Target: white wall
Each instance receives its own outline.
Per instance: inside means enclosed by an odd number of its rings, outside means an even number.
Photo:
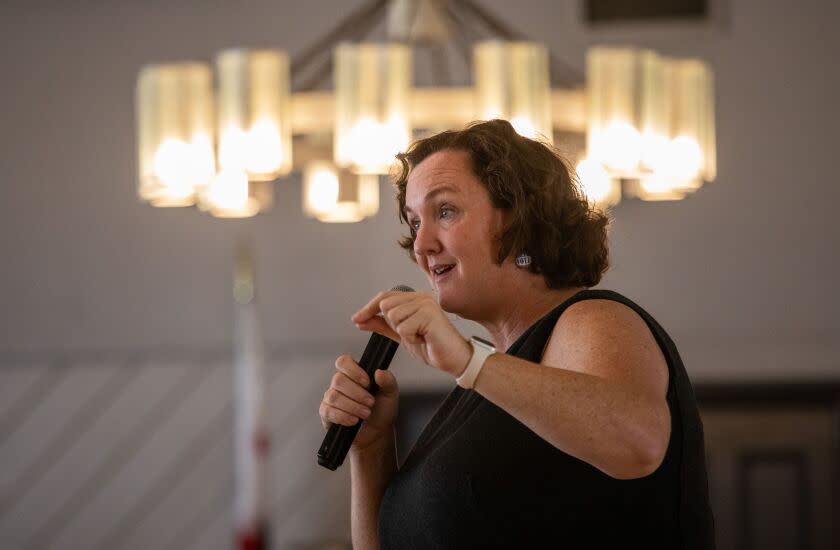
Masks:
[[[0,351],[8,356],[66,350],[151,351],[225,349],[230,343],[229,286],[232,250],[238,236],[253,237],[258,249],[260,296],[269,344],[277,349],[314,349],[332,346],[337,353],[363,341],[346,318],[373,293],[401,281],[421,288],[425,283],[394,243],[400,234],[388,188],[383,182],[383,208],[377,217],[355,225],[325,225],[302,217],[299,180],[294,176],[277,184],[276,209],[269,214],[245,221],[214,220],[193,209],[153,209],[135,199],[135,138],[133,92],[138,69],[147,62],[188,58],[208,60],[221,48],[238,45],[277,46],[296,53],[361,1],[278,2],[67,2],[6,2],[0,9],[0,66],[3,74],[0,145],[0,304]],[[840,8],[832,1],[734,0],[712,3],[720,13],[709,25],[651,25],[589,30],[582,25],[577,2],[529,1],[513,3],[483,2],[580,69],[586,45],[598,42],[629,42],[654,46],[666,53],[699,55],[712,63],[717,78],[719,178],[688,200],[676,203],[623,202],[614,212],[612,268],[602,286],[620,290],[650,310],[673,335],[696,379],[834,375],[838,362],[840,318],[834,285],[840,271],[835,251],[838,231],[831,218],[840,193],[831,152],[838,121],[837,22]]]
[[[41,2],[6,1],[0,9],[0,66],[3,73],[0,145],[0,304],[0,350],[6,357],[75,350],[191,351],[226,348],[231,340],[229,284],[233,246],[238,237],[253,237],[257,246],[260,292],[268,341],[276,349],[334,349],[342,352],[363,341],[346,317],[376,291],[401,281],[421,288],[425,283],[393,243],[401,233],[385,183],[380,215],[357,225],[324,225],[302,217],[299,180],[294,176],[277,184],[276,209],[269,214],[245,221],[215,220],[192,209],[153,209],[135,199],[135,138],[133,92],[138,69],[147,62],[188,58],[210,60],[217,50],[235,45],[276,46],[296,53],[361,1],[276,2]],[[720,13],[709,25],[651,25],[589,30],[581,24],[577,2],[529,1],[513,3],[485,1],[512,24],[547,44],[562,58],[580,68],[586,46],[597,42],[628,42],[654,46],[666,53],[699,55],[712,63],[717,78],[719,178],[688,200],[676,203],[623,202],[614,212],[613,267],[602,286],[622,291],[652,312],[673,335],[695,379],[834,375],[840,349],[838,309],[834,284],[840,271],[835,251],[838,231],[831,219],[839,194],[832,150],[838,119],[837,4],[831,1],[733,0],[712,3]]]

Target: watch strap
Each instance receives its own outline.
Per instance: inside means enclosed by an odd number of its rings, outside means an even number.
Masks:
[[[485,363],[487,358],[496,351],[492,346],[480,341],[473,336],[468,342],[472,349],[472,355],[463,373],[456,379],[456,383],[464,389],[472,389],[479,374]]]

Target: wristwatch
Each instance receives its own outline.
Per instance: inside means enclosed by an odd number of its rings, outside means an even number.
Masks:
[[[462,374],[456,379],[456,383],[464,389],[472,389],[479,374],[488,356],[496,352],[496,350],[491,343],[473,335],[468,341],[472,348],[472,356]]]

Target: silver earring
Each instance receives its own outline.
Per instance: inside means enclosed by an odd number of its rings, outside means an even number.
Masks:
[[[526,267],[532,263],[532,257],[523,251],[520,255],[515,258],[515,262],[518,267]]]

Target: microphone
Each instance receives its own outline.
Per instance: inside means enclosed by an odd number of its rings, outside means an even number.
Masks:
[[[332,423],[317,453],[318,464],[334,471],[342,464],[364,420],[360,419],[355,426],[348,426]],[[370,380],[369,393],[376,395],[378,387],[374,379],[374,374],[377,369],[387,370],[400,343],[373,332],[358,364],[365,370]],[[394,291],[413,292],[413,288],[403,285],[397,285],[390,290]]]

